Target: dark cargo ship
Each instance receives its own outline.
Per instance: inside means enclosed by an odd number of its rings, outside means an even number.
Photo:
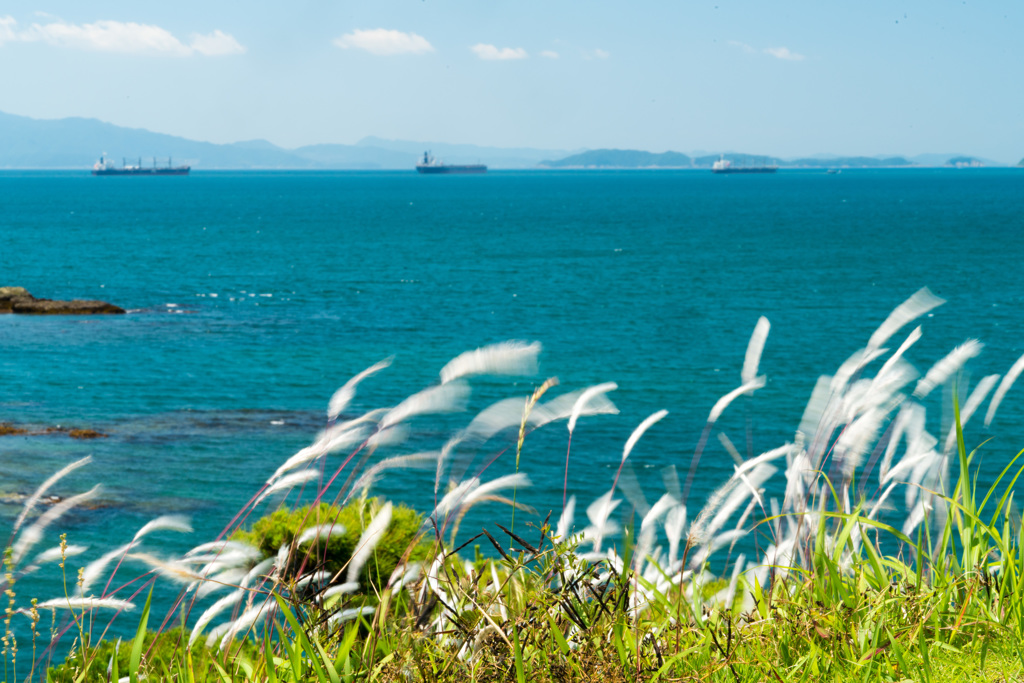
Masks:
[[[191,166],[173,166],[169,157],[167,166],[157,166],[155,157],[153,167],[143,167],[140,156],[138,165],[128,165],[123,159],[121,168],[115,166],[102,155],[100,160],[95,163],[92,170],[92,175],[133,176],[157,176],[170,175],[177,176],[188,175]]]
[[[481,174],[487,172],[487,166],[482,164],[464,165],[448,165],[443,163],[431,156],[429,152],[425,152],[423,158],[422,162],[416,165],[416,169],[419,173],[428,174]]]
[[[731,161],[725,160],[724,156],[719,160],[713,163],[712,172],[718,174],[739,174],[762,173],[774,173],[778,170],[778,166],[732,166]]]

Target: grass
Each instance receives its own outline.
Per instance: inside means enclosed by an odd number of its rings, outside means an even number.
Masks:
[[[514,344],[471,352],[445,367],[442,383],[387,409],[328,426],[313,444],[288,460],[225,529],[224,539],[203,544],[181,557],[160,559],[136,547],[152,528],[186,530],[181,520],[163,517],[139,531],[132,543],[84,567],[86,577],[108,574],[107,583],[73,578],[70,545],[55,556],[68,580],[63,600],[21,607],[15,586],[31,569],[30,548],[60,515],[29,510],[24,527],[13,532],[6,555],[7,627],[4,640],[5,680],[103,681],[114,680],[235,681],[635,681],[1024,681],[1024,563],[1014,489],[1024,469],[1023,451],[1009,458],[993,484],[983,488],[962,430],[997,381],[987,378],[960,403],[956,373],[977,348],[961,346],[919,378],[902,356],[920,333],[916,329],[871,378],[866,374],[893,333],[938,303],[924,290],[896,310],[859,352],[815,389],[795,440],[752,459],[737,458],[736,471],[695,513],[687,514],[685,494],[671,488],[652,506],[621,506],[616,482],[586,510],[588,525],[575,526],[575,500],[569,497],[558,521],[525,515],[516,498],[530,454],[529,432],[551,422],[609,410],[610,403],[586,404],[600,392],[576,392],[541,401],[556,382],[545,382],[531,396],[491,411],[487,423],[508,430],[517,473],[483,482],[480,475],[440,486],[446,459],[459,443],[479,449],[498,431],[474,432],[476,421],[449,441],[444,454],[380,458],[375,452],[398,419],[450,409],[473,374],[517,374],[533,367],[539,347]],[[437,464],[438,507],[425,516],[366,496],[376,476],[423,460]],[[764,384],[756,370],[767,331],[766,320],[751,342],[740,387],[713,406],[690,467],[692,471],[719,417],[732,401]],[[953,382],[951,427],[941,440],[927,433],[924,405],[932,388]],[[253,514],[269,491],[316,482],[310,507]],[[160,624],[145,596],[156,579],[184,584],[174,610]],[[116,618],[138,624],[134,640],[104,640],[99,611],[132,609]],[[457,528],[470,507],[493,505],[492,523],[459,544]],[[19,615],[32,621],[31,658],[15,650],[26,637],[10,621]],[[660,411],[643,422],[626,442],[622,463],[644,431],[666,416]],[[341,414],[356,389],[357,379],[331,400],[333,415]],[[64,633],[78,634],[70,654],[49,651]],[[122,564],[144,567],[144,575],[128,581],[115,578]],[[771,497],[769,482],[783,477],[785,495]],[[1008,384],[989,405],[993,414]],[[95,603],[73,603],[78,592]]]

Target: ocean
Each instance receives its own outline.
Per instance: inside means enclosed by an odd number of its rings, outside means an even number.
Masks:
[[[768,386],[730,405],[707,444],[691,496],[692,507],[733,473],[733,462],[716,436],[722,431],[746,458],[792,440],[814,383],[859,349],[894,307],[925,285],[948,302],[921,320],[924,335],[907,356],[923,372],[960,342],[975,337],[987,345],[959,380],[966,386],[991,373],[1004,373],[1023,352],[1024,172],[1016,169],[881,169],[724,176],[694,171],[493,172],[480,176],[419,176],[411,172],[196,172],[185,178],[97,178],[81,172],[0,172],[0,285],[24,286],[37,297],[103,299],[129,309],[127,316],[51,317],[0,315],[0,421],[38,428],[57,425],[98,429],[109,437],[81,442],[60,434],[0,437],[0,495],[30,492],[56,469],[90,453],[95,461],[62,481],[54,492],[64,496],[104,484],[96,504],[68,515],[39,546],[54,547],[62,530],[73,544],[90,546],[85,561],[127,541],[142,524],[161,513],[189,515],[194,534],[155,533],[145,546],[165,557],[215,537],[279,465],[325,427],[327,400],[350,376],[393,354],[393,367],[362,384],[349,414],[392,404],[438,381],[440,367],[462,351],[505,340],[540,341],[544,348],[536,377],[475,379],[467,412],[416,419],[405,443],[375,453],[373,458],[437,449],[478,411],[498,399],[527,396],[548,376],[560,380],[549,396],[612,380],[618,415],[583,418],[573,437],[568,490],[584,506],[610,487],[631,429],[657,409],[670,411],[637,445],[626,464],[650,503],[664,492],[667,466],[685,474],[709,411],[719,397],[738,386],[747,343],[759,315],[769,318],[771,329],[760,366]],[[538,512],[517,517],[517,525],[560,514],[567,433],[562,421],[527,435],[519,467],[533,480],[517,497]],[[977,416],[966,430],[969,447],[993,436],[980,455],[984,482],[1024,446],[1024,385],[1011,389],[990,429]],[[385,474],[372,492],[428,512],[434,502],[433,471],[410,469]],[[515,434],[505,433],[456,464],[471,475],[498,453],[484,480],[515,470]],[[467,539],[491,519],[507,520],[509,508],[494,502],[474,509],[459,535]],[[52,567],[23,587],[43,599],[63,594]],[[930,431],[941,433],[949,391],[930,397]],[[12,521],[20,506],[0,502],[0,515]],[[157,595],[168,603],[177,588],[163,584]]]

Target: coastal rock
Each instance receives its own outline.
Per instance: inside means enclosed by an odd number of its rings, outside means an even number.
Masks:
[[[68,301],[35,298],[23,287],[0,287],[0,313],[47,315],[124,314],[126,310],[107,302],[95,300],[81,300],[77,299]]]

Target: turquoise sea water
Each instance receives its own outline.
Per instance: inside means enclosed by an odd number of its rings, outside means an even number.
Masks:
[[[708,412],[718,397],[737,386],[748,338],[760,314],[773,323],[761,365],[768,387],[730,407],[719,426],[745,454],[756,454],[791,439],[814,382],[860,348],[889,311],[923,285],[949,301],[928,318],[910,359],[923,371],[964,338],[978,337],[987,345],[967,379],[1004,372],[1024,350],[1024,172],[1012,169],[785,172],[770,176],[716,176],[702,172],[497,172],[481,176],[421,177],[411,173],[198,173],[186,178],[96,178],[80,173],[0,173],[0,285],[22,285],[41,298],[103,298],[131,310],[125,317],[0,317],[0,422],[94,427],[111,437],[84,443],[61,436],[0,437],[1,492],[28,491],[69,460],[92,453],[96,460],[57,487],[62,495],[104,483],[101,507],[72,514],[62,525],[71,542],[91,545],[87,560],[126,540],[157,513],[190,514],[197,530],[191,537],[155,535],[150,546],[168,555],[214,537],[283,460],[316,436],[328,398],[349,376],[394,353],[394,367],[363,385],[351,410],[390,405],[435,381],[444,362],[464,350],[509,338],[543,342],[542,372],[534,378],[476,380],[469,413],[419,420],[399,454],[439,448],[453,430],[495,399],[527,394],[547,376],[558,375],[563,391],[614,380],[620,416],[584,419],[574,437],[569,489],[586,504],[609,487],[627,437],[639,420],[662,407],[671,413],[640,441],[629,461],[650,501],[662,495],[662,468],[673,463],[684,473]],[[561,507],[566,432],[563,422],[528,437],[521,465],[535,485],[519,497],[543,514]],[[984,469],[989,474],[1024,445],[1024,385],[1011,390],[990,431],[972,423],[967,441],[997,437],[986,449]],[[408,470],[384,477],[376,492],[425,510],[433,504],[433,472]],[[732,473],[732,461],[713,437],[703,458],[693,496],[704,496]],[[511,441],[511,436],[491,443],[465,465],[472,472]],[[512,471],[514,454],[500,456],[484,478]],[[53,574],[42,574],[38,595],[56,594]],[[488,517],[486,509],[463,526],[470,535]],[[18,507],[0,505],[0,514],[13,517]]]

